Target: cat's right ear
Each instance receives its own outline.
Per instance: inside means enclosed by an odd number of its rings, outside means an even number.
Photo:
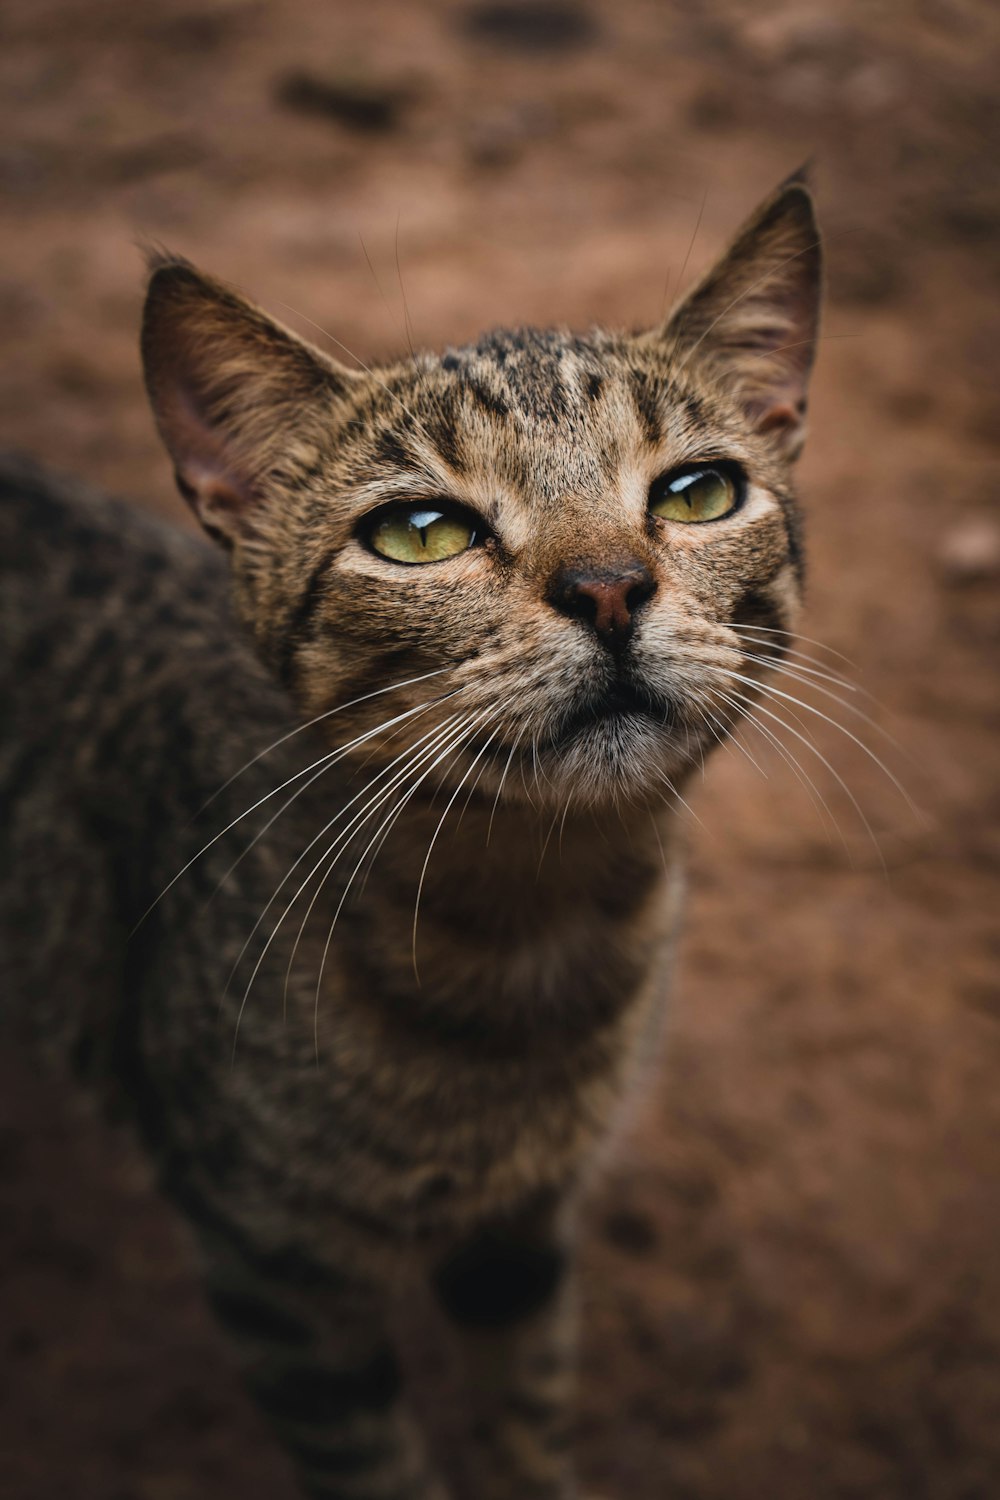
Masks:
[[[818,335],[822,284],[822,261],[820,237],[805,170],[788,178],[745,224],[722,259],[703,277],[672,313],[665,327],[643,338],[670,347],[681,369],[696,359],[702,372],[717,379],[736,399],[750,422],[788,462],[797,456],[804,438],[808,382]]]
[[[209,534],[231,545],[241,535],[257,531],[265,517],[274,470],[298,458],[309,458],[310,436],[349,397],[360,377],[320,353],[239,295],[180,259],[153,257],[142,325],[141,345],[146,385],[159,431],[174,464],[178,487]]]

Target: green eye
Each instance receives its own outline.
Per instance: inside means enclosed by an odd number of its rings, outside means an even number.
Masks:
[[[650,509],[653,514],[663,519],[685,523],[699,523],[720,519],[735,509],[739,498],[738,486],[734,478],[722,469],[710,468],[697,468],[662,478],[654,483],[651,492]]]
[[[387,559],[404,564],[420,564],[436,562],[460,554],[476,542],[476,531],[472,519],[458,511],[417,504],[397,506],[382,514],[368,534],[368,539],[373,550]]]

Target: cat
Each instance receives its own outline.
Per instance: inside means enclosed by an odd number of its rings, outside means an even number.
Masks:
[[[13,459],[0,466],[3,578],[2,989],[22,1028],[131,1110],[167,1191],[196,1231],[211,1304],[234,1338],[250,1388],[296,1463],[303,1493],[328,1500],[443,1500],[447,1492],[406,1405],[386,1309],[417,1282],[431,1287],[466,1359],[472,1492],[482,1500],[571,1500],[575,1219],[595,1163],[655,1056],[681,896],[683,790],[691,770],[734,729],[796,624],[804,561],[790,471],[801,447],[821,296],[821,254],[810,189],[797,175],[768,199],[660,329],[635,335],[521,329],[379,370],[348,370],[185,261],[159,255],[152,263],[141,338],[147,391],[181,491],[218,549]]]

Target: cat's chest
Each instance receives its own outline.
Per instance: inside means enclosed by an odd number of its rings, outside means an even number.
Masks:
[[[454,1037],[441,1044],[394,1047],[383,1033],[372,1036],[370,1051],[357,1028],[351,1038],[351,1076],[330,1074],[328,1151],[320,1169],[337,1203],[351,1205],[388,1224],[400,1225],[414,1241],[448,1234],[550,1192],[560,1193],[578,1178],[615,1121],[637,1065],[648,1052],[643,1042],[655,1029],[660,986],[648,984],[639,988],[617,1016],[574,1035],[572,1027],[545,1035],[538,1051],[520,1040],[509,1046]]]
[[[436,971],[418,956],[420,983],[411,965],[370,968],[363,991],[339,990],[343,1028],[330,1027],[331,1099],[338,1120],[350,1120],[361,1147],[338,1152],[336,1173],[342,1190],[355,1180],[370,1201],[381,1196],[387,1213],[418,1226],[471,1219],[572,1181],[613,1123],[636,1065],[648,1051],[664,989],[662,943],[626,924],[598,925],[579,912],[544,933],[528,933],[497,948],[483,941],[448,939],[450,964]],[[431,928],[427,952],[434,952]]]

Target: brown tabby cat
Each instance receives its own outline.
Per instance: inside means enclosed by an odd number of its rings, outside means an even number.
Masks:
[[[360,375],[332,361],[181,260],[155,262],[141,339],[150,396],[182,492],[228,555],[237,609],[268,672],[256,665],[228,620],[220,554],[110,502],[69,492],[22,464],[2,468],[3,662],[2,991],[45,1042],[126,1091],[170,1192],[200,1236],[212,1302],[240,1345],[249,1383],[298,1463],[305,1493],[330,1500],[439,1500],[446,1494],[404,1405],[385,1311],[416,1277],[428,1279],[465,1345],[470,1397],[473,1492],[481,1500],[569,1500],[575,1493],[568,1442],[573,1362],[573,1211],[596,1156],[657,1043],[678,901],[681,842],[676,811],[687,776],[749,706],[765,659],[778,659],[796,616],[802,560],[789,469],[799,450],[818,315],[820,252],[809,192],[794,178],[766,203],[661,329],[637,336],[528,330],[491,333],[475,345]]]

